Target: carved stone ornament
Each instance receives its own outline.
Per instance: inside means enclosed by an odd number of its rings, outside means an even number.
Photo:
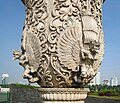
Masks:
[[[26,18],[23,30],[21,51],[14,51],[14,59],[19,59],[20,63],[24,68],[24,78],[27,78],[31,82],[36,82],[42,87],[56,88],[77,87],[77,88],[82,87],[90,82],[94,77],[97,73],[100,65],[102,61],[104,52],[104,37],[102,27],[102,0],[22,0],[26,8]]]
[[[81,88],[46,88],[42,89],[44,88],[39,88],[40,93],[41,95],[40,94],[41,102],[39,103],[84,103],[84,101],[87,96],[88,90],[89,92],[88,88],[83,88],[85,89]]]

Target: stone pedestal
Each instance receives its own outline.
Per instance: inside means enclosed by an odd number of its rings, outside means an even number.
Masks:
[[[40,88],[39,90],[41,99],[40,103],[84,103],[85,98],[86,100],[87,94],[89,91],[89,89],[87,88]]]

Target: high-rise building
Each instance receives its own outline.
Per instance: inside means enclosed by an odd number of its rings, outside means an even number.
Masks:
[[[117,86],[118,84],[118,80],[116,76],[115,76],[111,78],[110,82],[110,86]]]
[[[8,84],[9,80],[9,75],[7,74],[3,74],[2,77],[2,82],[3,86],[4,84]]]
[[[98,72],[95,78],[95,81],[96,85],[100,85],[100,72]]]
[[[98,72],[91,82],[90,85],[100,85],[100,72]]]

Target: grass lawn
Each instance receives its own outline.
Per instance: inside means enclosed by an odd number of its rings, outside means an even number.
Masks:
[[[92,97],[103,98],[116,100],[120,100],[120,96],[104,96],[92,95],[88,95]]]

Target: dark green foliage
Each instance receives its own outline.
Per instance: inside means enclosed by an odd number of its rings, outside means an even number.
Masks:
[[[119,96],[120,94],[118,91],[113,90],[109,90],[105,89],[107,90],[102,90],[98,92],[98,95],[101,96]]]
[[[1,87],[4,88],[10,88],[10,85],[14,85],[19,87],[28,88],[41,88],[38,86],[34,86],[22,84],[8,84],[4,85],[0,84]]]
[[[9,84],[5,84],[5,85],[0,84],[1,87],[4,88],[9,88],[10,85]]]
[[[89,86],[89,88],[91,92],[88,94],[92,95],[105,96],[120,96],[120,85],[116,86],[100,85],[94,85],[96,86],[92,85],[94,86]]]
[[[16,86],[18,87],[27,88],[41,88],[38,86],[34,86],[21,84],[11,84]]]

